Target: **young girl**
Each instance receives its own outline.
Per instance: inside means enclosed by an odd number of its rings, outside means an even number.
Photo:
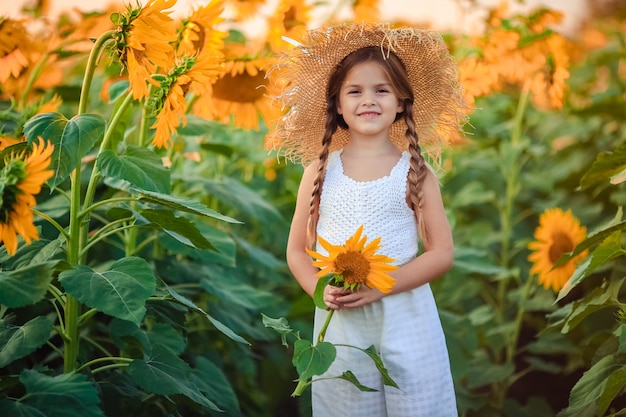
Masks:
[[[394,29],[378,24],[353,24],[309,33],[308,41],[289,52],[279,67],[287,88],[280,97],[290,110],[279,124],[276,135],[281,149],[287,156],[307,164],[301,181],[287,247],[287,260],[292,273],[306,292],[313,295],[317,280],[315,268],[305,248],[323,251],[321,246],[314,246],[318,235],[335,245],[341,245],[363,224],[363,234],[372,239],[381,237],[382,248],[377,252],[392,257],[400,268],[390,273],[397,281],[389,294],[362,285],[357,292],[327,285],[323,298],[329,309],[336,310],[327,330],[325,341],[367,348],[373,344],[399,389],[383,385],[379,371],[365,354],[356,349],[337,347],[337,358],[324,376],[337,376],[348,370],[353,372],[361,384],[379,391],[363,392],[343,379],[322,379],[312,384],[313,417],[455,417],[457,412],[446,344],[429,282],[445,273],[453,263],[453,243],[436,176],[424,160],[421,145],[425,143],[433,150],[465,120],[467,109],[461,97],[454,64],[441,38],[435,33],[413,29]],[[316,308],[314,328],[316,336],[329,311]]]

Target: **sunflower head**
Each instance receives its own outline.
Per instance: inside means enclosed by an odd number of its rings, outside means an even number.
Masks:
[[[8,254],[15,254],[17,247],[18,235],[22,236],[27,244],[33,239],[38,239],[38,232],[34,225],[32,208],[36,205],[35,197],[41,190],[42,185],[53,175],[54,171],[48,169],[54,147],[49,143],[45,145],[41,137],[38,143],[34,143],[31,151],[21,149],[7,154],[0,169],[0,243],[4,243]]]
[[[376,253],[380,246],[380,237],[367,244],[367,236],[362,235],[364,225],[361,225],[354,234],[342,245],[333,245],[321,237],[318,237],[318,242],[327,251],[328,255],[306,249],[308,254],[314,258],[313,265],[319,268],[318,278],[332,273],[331,285],[341,286],[346,289],[356,290],[364,284],[371,288],[375,288],[384,293],[389,293],[396,280],[388,273],[397,270],[398,266],[390,264],[395,259]]]
[[[588,254],[585,250],[562,264],[556,266],[561,256],[571,253],[578,244],[586,238],[586,230],[573,215],[570,209],[566,212],[558,208],[549,209],[542,213],[539,220],[540,224],[536,229],[534,235],[536,240],[527,245],[532,252],[527,259],[533,263],[530,270],[531,274],[537,274],[539,283],[546,288],[551,288],[556,292],[560,291],[574,272],[578,262]]]

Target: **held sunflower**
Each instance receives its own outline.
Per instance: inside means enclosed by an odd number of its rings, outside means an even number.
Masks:
[[[306,249],[308,254],[314,258],[313,265],[321,269],[316,275],[320,277],[330,274],[334,275],[332,284],[342,286],[346,289],[355,290],[364,284],[371,288],[375,288],[384,293],[389,293],[396,280],[388,274],[399,267],[391,264],[395,259],[376,253],[380,247],[380,236],[367,244],[367,236],[362,235],[364,225],[361,225],[354,234],[342,245],[333,245],[320,236],[318,240],[321,246],[327,251],[328,255]]]
[[[587,251],[582,252],[561,265],[554,267],[561,256],[572,252],[578,243],[584,240],[586,236],[586,228],[580,225],[579,220],[572,215],[571,210],[564,211],[558,208],[552,208],[542,213],[539,220],[539,225],[536,229],[534,234],[536,241],[531,242],[527,247],[533,252],[527,257],[533,264],[530,270],[531,274],[537,274],[539,283],[546,288],[551,288],[556,292],[560,291],[574,272],[578,262],[587,255]]]

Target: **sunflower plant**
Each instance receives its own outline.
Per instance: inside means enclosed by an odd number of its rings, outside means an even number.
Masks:
[[[327,255],[306,249],[308,254],[313,258],[313,265],[319,269],[318,279],[314,293],[314,302],[317,307],[328,310],[328,308],[323,299],[324,289],[328,284],[352,291],[358,291],[362,284],[377,289],[384,293],[389,293],[396,280],[387,273],[397,270],[397,266],[390,264],[395,259],[376,253],[380,247],[380,237],[367,243],[368,238],[363,233],[363,224],[350,236],[343,245],[333,245],[318,235],[318,243],[327,251]],[[298,332],[292,329],[285,318],[275,319],[263,315],[263,321],[266,326],[272,328],[282,335],[283,345],[287,345],[286,336],[290,334],[296,337],[292,362],[299,374],[298,383],[291,396],[300,396],[308,386],[316,380],[309,380],[315,376],[324,374],[329,368],[336,358],[336,345],[324,340],[326,331],[336,310],[329,310],[326,320],[319,332],[315,342],[301,338]],[[342,346],[361,350],[373,360],[383,379],[383,384],[399,388],[389,374],[373,345],[366,348],[342,344]],[[352,383],[362,391],[373,391],[374,389],[362,385],[351,371],[347,370],[342,375],[333,377],[343,379]]]

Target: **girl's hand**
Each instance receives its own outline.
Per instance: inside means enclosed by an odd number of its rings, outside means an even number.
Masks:
[[[327,285],[324,289],[324,296],[323,300],[330,310],[337,310],[341,308],[341,304],[336,299],[344,293],[342,288],[331,285]]]
[[[365,285],[361,285],[357,291],[348,291],[342,292],[334,299],[334,303],[338,305],[341,308],[351,308],[360,307],[379,300],[384,297],[385,294],[378,290],[369,287]]]

